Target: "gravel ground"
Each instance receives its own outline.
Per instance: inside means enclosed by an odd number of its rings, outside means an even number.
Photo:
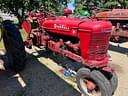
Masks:
[[[119,82],[118,83],[118,87],[115,93],[115,96],[128,96],[128,55],[126,55],[128,52],[128,42],[126,43],[120,44],[120,47],[117,47],[117,44],[111,43],[112,45],[110,47],[111,51],[109,51],[110,56],[111,54],[112,60],[110,63],[110,64],[116,72],[118,77]]]
[[[17,74],[9,70],[7,71],[0,71],[0,96],[80,96],[81,94],[70,85],[68,84],[54,73],[42,64],[37,58],[40,58],[45,55],[43,54],[39,56],[35,57],[29,54],[27,58],[28,58],[27,64],[25,70],[22,72]],[[126,46],[128,49],[128,43],[126,43],[119,45],[122,47],[117,47],[116,45],[112,43],[109,53],[111,55],[112,59],[112,61],[110,61],[110,65],[116,70],[118,76],[119,82],[119,84],[114,96],[127,96],[128,88],[128,82],[127,84],[128,78],[128,58],[124,53],[127,51]],[[45,58],[47,58],[46,56]]]

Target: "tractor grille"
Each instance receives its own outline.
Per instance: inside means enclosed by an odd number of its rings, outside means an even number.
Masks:
[[[107,55],[108,45],[109,47],[109,41],[110,33],[99,33],[95,34],[92,34],[91,38],[89,51],[89,55],[88,59],[95,60],[100,60],[104,59]]]

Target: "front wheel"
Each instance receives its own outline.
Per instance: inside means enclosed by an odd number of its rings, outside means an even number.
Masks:
[[[78,70],[76,78],[76,81],[81,92],[86,96],[112,96],[112,94],[111,87],[109,82],[106,78],[101,72],[96,70],[90,71],[90,70],[86,68],[82,68]]]

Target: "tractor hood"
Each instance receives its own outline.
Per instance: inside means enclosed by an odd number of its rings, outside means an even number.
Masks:
[[[50,30],[50,32],[56,32],[60,34],[70,35],[74,36],[78,35],[76,34],[81,31],[82,32],[98,33],[100,33],[104,31],[108,31],[110,32],[112,27],[111,23],[107,21],[98,21],[94,20],[94,21],[89,19],[85,20],[72,18],[66,18],[66,17],[64,18],[60,17],[62,18],[58,18],[53,20],[45,20],[42,24],[43,28],[47,30]]]
[[[111,32],[112,26],[112,24],[110,22],[106,21],[90,21],[82,23],[79,25],[79,31],[87,32],[96,33],[107,32]]]
[[[69,31],[71,29],[78,29],[80,23],[84,22],[85,21],[73,18],[60,17],[54,20],[45,20],[42,25],[44,28],[49,29],[54,29],[58,30]]]

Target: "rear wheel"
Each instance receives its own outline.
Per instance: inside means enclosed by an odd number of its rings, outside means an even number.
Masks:
[[[90,71],[91,70],[84,68],[82,68],[78,70],[77,74],[76,79],[78,86],[79,87],[81,92],[86,96],[112,96],[112,94],[111,87],[109,82],[106,78],[101,72],[96,70]]]
[[[111,72],[109,72],[101,71],[102,74],[107,78],[110,83],[113,95],[116,90],[118,85],[118,79],[116,74],[115,71]]]
[[[115,72],[112,72],[111,74],[110,83],[112,88],[112,92],[114,95],[114,93],[117,88],[118,84],[118,80],[117,76]]]
[[[12,22],[8,20],[5,21],[4,20],[2,24],[3,28],[3,39],[7,55],[8,59],[8,62],[6,64],[7,69],[9,67],[16,71],[20,71],[24,69],[25,65],[25,61],[26,55],[24,43],[21,36],[19,31],[13,23],[12,25]]]

